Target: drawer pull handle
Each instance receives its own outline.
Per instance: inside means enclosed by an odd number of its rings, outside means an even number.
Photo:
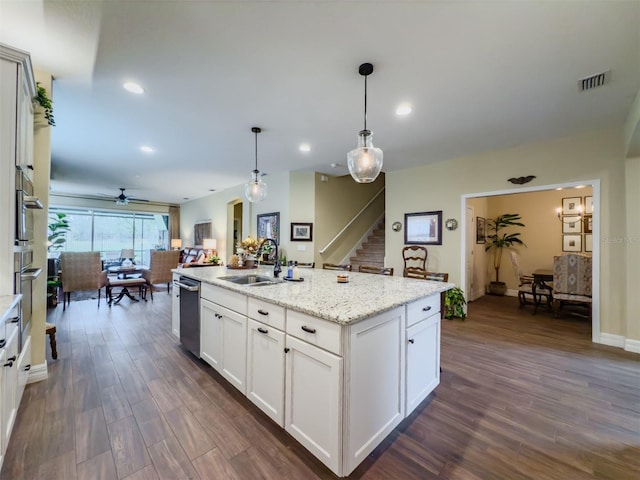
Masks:
[[[8,358],[7,360],[11,362],[15,361],[18,358],[15,355],[13,356]]]
[[[432,307],[430,306],[426,306],[428,307],[425,307],[421,310],[426,311],[432,310],[431,309]]]
[[[258,332],[259,332],[263,334],[267,334],[268,332],[269,331],[260,327],[257,328]]]
[[[12,323],[18,323],[19,321],[19,317],[14,317],[9,321]]]
[[[4,367],[9,367],[10,369],[13,365],[13,361],[10,361],[6,363],[5,362]]]
[[[314,334],[316,333],[316,329],[305,326],[301,326],[301,329],[306,332],[309,333]]]
[[[415,339],[414,341],[414,339],[410,339],[407,341],[411,344],[414,344]]]
[[[287,353],[291,350],[287,347],[285,347],[284,350],[285,353]]]
[[[260,310],[259,308],[258,313],[262,315],[267,316],[269,315],[269,312],[265,311],[261,309]]]
[[[31,367],[31,365],[29,364],[25,366],[25,371],[30,371]]]
[[[6,344],[6,339],[2,339],[1,341],[0,339],[0,348],[4,348]]]

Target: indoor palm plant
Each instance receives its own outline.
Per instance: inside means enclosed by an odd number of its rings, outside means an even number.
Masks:
[[[526,246],[523,241],[519,238],[521,232],[505,232],[504,229],[515,226],[519,226],[524,227],[525,225],[520,222],[521,218],[519,214],[507,214],[503,214],[494,219],[488,219],[487,224],[487,229],[494,233],[487,235],[488,243],[484,251],[493,250],[494,257],[495,281],[489,284],[489,293],[503,296],[506,291],[506,284],[499,281],[499,272],[501,264],[502,255],[505,248],[511,248],[516,244]]]

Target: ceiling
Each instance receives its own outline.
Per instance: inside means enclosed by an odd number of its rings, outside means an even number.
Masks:
[[[385,172],[587,131],[623,125],[640,85],[640,2],[636,1],[213,1],[128,1],[0,0],[0,42],[31,52],[33,67],[52,74],[56,125],[52,130],[52,192],[116,197],[123,186],[129,196],[177,204],[248,181],[255,162],[254,125],[264,129],[258,138],[258,168],[269,174],[300,170],[344,176],[347,152],[355,147],[357,134],[363,128],[364,78],[357,73],[359,64],[371,61],[376,69],[368,79],[368,127],[374,132],[374,145],[383,149]],[[604,71],[612,72],[605,86],[579,93],[577,80]],[[135,80],[147,90],[144,95],[134,95],[121,88],[126,80]],[[394,109],[404,101],[412,105],[411,115],[397,117]],[[139,150],[140,145],[151,145],[156,151],[148,155]],[[310,152],[298,151],[301,143],[309,143]]]

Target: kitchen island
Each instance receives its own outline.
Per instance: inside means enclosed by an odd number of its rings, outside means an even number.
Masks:
[[[227,278],[251,275],[272,276],[272,267],[249,270],[231,270],[224,267],[174,269],[174,281],[182,276],[201,282],[200,299],[200,356],[269,416],[339,476],[348,476],[384,438],[429,395],[439,383],[440,349],[440,292],[452,288],[453,284],[349,272],[349,283],[338,283],[335,270],[301,269],[302,281],[245,285],[232,282]],[[178,334],[180,298],[174,287],[173,331]]]

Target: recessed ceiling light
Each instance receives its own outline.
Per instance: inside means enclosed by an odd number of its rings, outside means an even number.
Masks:
[[[408,115],[412,112],[412,108],[410,104],[406,103],[403,103],[398,106],[396,110],[396,115],[400,116],[404,116]]]
[[[144,152],[145,153],[150,154],[155,152],[155,149],[150,146],[146,145],[144,145],[140,147],[140,151]]]
[[[310,145],[305,143],[306,144],[302,144],[299,146],[299,150],[302,152],[309,152],[311,149]]]
[[[145,91],[143,87],[137,83],[135,82],[128,81],[123,84],[123,88],[128,91],[135,94],[143,94]]]

